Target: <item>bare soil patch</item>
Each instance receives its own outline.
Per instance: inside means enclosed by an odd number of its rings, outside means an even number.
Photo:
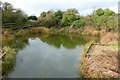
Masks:
[[[98,45],[95,45],[91,46],[91,47],[89,51],[89,55],[90,55],[89,57],[87,56],[84,61],[85,64],[82,65],[84,65],[85,73],[86,76],[91,78],[95,78],[99,76],[100,77],[106,77],[113,78],[117,78],[119,77],[120,79],[120,64],[118,56],[119,58],[119,52],[117,47],[113,48],[113,47],[109,45],[109,46]]]

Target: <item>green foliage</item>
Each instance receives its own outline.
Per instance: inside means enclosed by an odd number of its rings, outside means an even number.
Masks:
[[[89,26],[94,26],[96,28],[100,29],[104,28],[108,30],[113,29],[111,30],[116,30],[118,29],[117,24],[118,24],[117,21],[118,21],[117,18],[118,15],[114,14],[116,13],[108,9],[104,9],[100,8],[94,11],[93,14],[86,16],[80,16],[78,10],[77,10],[73,8],[71,9],[69,9],[65,11],[61,11],[59,10],[55,12],[53,11],[42,12],[39,17],[38,20],[36,16],[29,16],[28,19],[37,20],[36,25],[39,24],[39,26],[52,27],[56,26],[57,27],[64,27],[74,25],[78,27]],[[3,20],[2,18],[3,24],[10,23],[15,23],[19,24],[17,23],[27,22],[27,16],[22,10],[13,8],[13,6],[9,3],[6,2],[4,3],[1,2],[0,5],[0,7],[2,3],[2,8],[1,7],[0,9],[2,9],[2,13],[3,15],[2,14]],[[26,24],[21,24],[21,26],[25,26],[24,25],[26,26]],[[19,27],[20,27],[20,26],[16,25]]]
[[[64,12],[63,17],[61,21],[61,26],[70,26],[73,21],[77,20],[77,16],[74,14],[65,13]]]
[[[117,17],[115,17],[116,15],[114,12],[108,9],[105,9],[105,10],[101,8],[98,9],[93,12],[93,14],[86,16],[82,16],[78,15],[78,11],[77,10],[73,8],[74,9],[69,9],[64,12],[59,10],[55,12],[51,11],[46,12],[42,12],[40,17],[39,20],[39,22],[43,25],[41,26],[51,27],[56,26],[60,26],[64,27],[67,26],[74,25],[78,27],[90,26],[94,26],[95,28],[100,29],[104,28],[108,30],[110,29],[115,30],[119,29],[117,27]]]
[[[103,26],[107,26],[105,24],[107,20],[106,21],[107,18],[103,16],[99,17],[100,16],[97,15],[93,16],[93,20],[96,28],[99,28]]]
[[[85,26],[94,26],[93,22],[92,17],[93,16],[89,15],[84,17],[80,20],[83,21],[85,24]]]
[[[95,11],[95,12],[92,16],[92,20],[95,27],[99,29],[103,28],[108,30],[112,29],[113,30],[117,30],[118,29],[117,24],[117,18],[116,14],[112,11],[108,9],[106,9],[104,10],[100,8]]]
[[[68,9],[66,12],[66,13],[75,15],[79,13],[75,8],[71,8],[73,9]]]
[[[104,10],[101,8],[100,8],[95,11],[95,15],[100,16],[110,16],[115,14],[116,13],[112,11],[108,9],[108,8]]]
[[[62,20],[63,12],[59,10],[56,12],[55,13],[56,24],[59,26],[60,24],[61,18]]]
[[[9,71],[12,67],[14,65],[14,61],[16,53],[14,49],[12,49],[9,47],[4,47],[3,49],[6,53],[6,54],[2,59],[2,73],[5,74],[8,72],[9,72]]]
[[[37,17],[35,16],[30,16],[29,15],[28,20],[37,20]]]
[[[107,21],[107,26],[110,27],[108,28],[113,30],[116,31],[118,30],[118,16],[112,16],[108,18]]]
[[[95,15],[101,16],[104,15],[104,10],[101,8],[100,8],[96,10]]]
[[[69,26],[70,25],[73,20],[74,22],[74,16],[69,14],[63,14],[63,17],[60,23],[62,27],[63,26]]]
[[[56,25],[56,21],[55,14],[54,12],[48,11],[49,12],[45,12],[47,13],[45,17],[41,17],[40,15],[40,17],[38,21],[39,21],[40,24],[41,22],[41,26],[51,27]]]
[[[55,13],[55,17],[59,19],[62,19],[63,12],[59,10],[56,12]]]
[[[73,21],[72,24],[74,26],[81,28],[85,26],[85,23],[80,20],[75,20],[77,21]]]
[[[45,38],[41,38],[42,41],[54,46],[58,48],[62,45],[66,48],[70,48],[69,49],[77,47],[75,46],[77,45],[82,45],[86,44],[86,40],[84,38],[80,37],[76,37],[64,35],[56,34],[58,35],[54,34],[56,35],[53,34],[51,35],[49,35],[49,36]],[[82,42],[82,43],[81,44],[81,42]]]
[[[46,12],[42,12],[38,20],[39,22],[39,24],[40,22],[42,26],[50,27],[57,26],[65,26],[63,27],[68,26],[70,26],[73,21],[76,20],[80,19],[81,18],[77,15],[78,13],[78,11],[77,10],[73,8],[74,9],[69,9],[65,12],[59,10],[55,12],[51,11]]]
[[[108,9],[105,9],[104,12],[104,16],[110,16],[116,14],[114,12]]]
[[[13,8],[13,7],[10,3],[6,2],[2,3],[2,12],[3,16],[2,14],[2,20],[3,24],[8,23],[14,23],[23,22],[24,20],[24,23],[27,19],[27,16],[26,15],[22,10]]]
[[[45,17],[46,16],[46,12],[42,12],[40,15],[41,17]]]

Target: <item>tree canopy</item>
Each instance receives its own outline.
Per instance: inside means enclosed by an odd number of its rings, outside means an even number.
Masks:
[[[43,24],[42,26],[50,27],[54,26],[59,27],[57,26],[63,27],[73,25],[80,28],[86,26],[93,26],[99,29],[102,28],[103,28],[103,26],[108,29],[117,29],[117,18],[115,12],[112,11],[108,9],[105,9],[99,8],[93,12],[93,14],[87,16],[83,16],[79,15],[79,14],[78,10],[77,10],[73,8],[74,9],[69,9],[65,11],[61,11],[59,10],[55,12],[54,11],[42,12],[39,18],[39,22]],[[113,22],[115,23],[112,23]]]
[[[2,6],[2,21],[3,25],[5,23],[15,23],[22,22],[26,22],[27,18],[27,16],[24,11],[23,11],[20,9],[15,9],[10,3],[6,2],[5,2],[1,4]]]
[[[28,20],[37,20],[37,17],[33,15],[34,16],[30,16],[29,15]]]

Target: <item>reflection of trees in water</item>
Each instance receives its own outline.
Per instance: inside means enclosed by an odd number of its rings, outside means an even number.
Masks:
[[[27,36],[18,37],[14,36],[9,37],[6,41],[3,41],[3,46],[8,46],[12,48],[15,48],[17,51],[22,49],[26,47],[26,45],[29,45],[29,37]]]
[[[82,38],[78,37],[71,37],[64,35],[49,35],[49,36],[45,38],[41,38],[41,39],[43,42],[47,42],[49,44],[54,46],[58,48],[62,45],[67,48],[74,48],[78,45],[83,45],[87,42]]]
[[[22,49],[26,47],[26,45],[29,45],[29,38],[35,39],[36,38],[40,38],[42,41],[54,46],[58,48],[60,48],[61,44],[62,45],[66,48],[74,48],[78,45],[84,45],[86,42],[83,38],[70,36],[57,34],[58,35],[54,35],[42,34],[38,34],[36,35],[22,36],[20,37],[12,36],[7,39],[8,40],[3,41],[3,46],[8,46],[12,48],[15,48],[17,51]]]

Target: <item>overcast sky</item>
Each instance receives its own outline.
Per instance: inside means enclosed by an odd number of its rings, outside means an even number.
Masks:
[[[98,8],[108,8],[116,12],[117,14],[118,10],[118,3],[120,0],[1,0],[4,2],[8,2],[12,4],[15,8],[19,8],[23,10],[24,11],[29,15],[34,15],[39,16],[42,11],[54,10],[54,11],[58,10],[62,10],[64,11],[71,8],[75,8],[79,11],[80,15],[87,15],[89,14],[94,10]]]

